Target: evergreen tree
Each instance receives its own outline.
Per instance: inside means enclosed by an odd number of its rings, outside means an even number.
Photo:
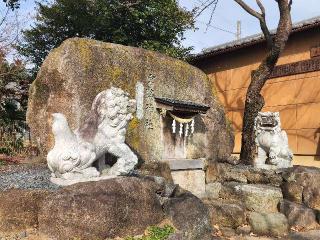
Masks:
[[[38,67],[40,66],[49,51],[61,44],[65,39],[73,37],[84,37],[103,41],[144,48],[161,52],[177,58],[185,58],[192,48],[185,48],[180,44],[185,30],[194,28],[193,13],[179,7],[177,0],[55,0],[51,3],[37,3],[37,9],[38,11],[35,24],[31,29],[24,31],[24,41],[18,47],[19,52]]]
[[[3,0],[4,4],[5,2],[6,7],[12,10],[13,12],[13,10],[18,8],[20,7],[19,0]]]

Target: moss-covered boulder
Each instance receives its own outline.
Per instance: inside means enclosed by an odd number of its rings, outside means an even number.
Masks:
[[[111,87],[118,87],[128,92],[131,98],[136,98],[137,90],[144,101],[139,102],[143,111],[139,118],[135,118],[130,122],[127,134],[127,142],[143,161],[157,161],[163,159],[164,148],[161,116],[154,102],[154,97],[168,98],[177,100],[193,102],[210,106],[206,114],[199,114],[196,118],[196,129],[188,148],[188,158],[204,157],[214,160],[229,155],[233,147],[233,137],[226,121],[225,114],[215,95],[215,88],[204,73],[200,70],[182,61],[174,59],[158,53],[137,48],[79,38],[67,39],[60,47],[53,50],[47,57],[30,89],[30,93],[27,117],[27,122],[30,127],[33,142],[37,144],[43,156],[53,146],[54,140],[51,131],[51,113],[58,112],[65,114],[71,127],[75,129],[82,125],[90,110],[93,100],[98,93]]]

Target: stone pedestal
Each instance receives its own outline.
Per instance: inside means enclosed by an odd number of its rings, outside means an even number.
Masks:
[[[183,188],[189,191],[198,197],[201,198],[205,196],[205,174],[204,170],[205,164],[205,159],[178,159],[176,160],[170,160],[169,163],[170,168],[172,177],[175,184],[179,184]]]

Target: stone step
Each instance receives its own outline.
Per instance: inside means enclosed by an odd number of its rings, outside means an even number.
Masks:
[[[199,158],[201,159],[174,159],[166,160],[169,164],[170,168],[172,171],[183,170],[204,170],[206,164],[204,163],[206,162],[204,158]]]
[[[205,189],[205,174],[203,170],[196,170],[192,169],[194,170],[189,170],[171,171],[172,178],[174,183],[179,185],[186,190],[190,191],[191,192],[198,197],[201,198],[205,197],[206,194]]]

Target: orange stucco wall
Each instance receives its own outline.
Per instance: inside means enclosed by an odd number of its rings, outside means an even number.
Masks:
[[[320,71],[277,78],[268,80],[262,91],[265,101],[265,106],[263,111],[279,111],[282,123],[282,128],[286,130],[289,138],[289,143],[291,148],[296,155],[314,156],[315,158],[320,155],[320,145],[319,141],[320,133]],[[218,91],[218,96],[225,108],[228,117],[232,124],[235,134],[235,144],[234,153],[239,153],[241,146],[241,137],[242,121],[245,95],[250,81],[251,71],[256,69],[265,54],[265,46],[263,43],[254,46],[248,47],[219,55],[199,61],[195,65],[204,70],[215,84]],[[284,52],[279,60],[278,65],[310,59],[310,48],[320,44],[320,33],[319,29],[314,29],[292,34]]]

